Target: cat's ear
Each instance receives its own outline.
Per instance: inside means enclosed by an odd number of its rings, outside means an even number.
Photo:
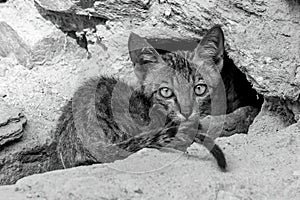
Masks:
[[[134,71],[138,79],[142,81],[144,80],[146,76],[150,69],[151,68],[155,66],[149,64],[161,63],[162,61],[163,63],[162,59],[159,54],[145,39],[134,33],[131,33],[129,37],[128,46],[129,54],[132,62],[134,66]]]
[[[195,51],[195,60],[197,60],[197,58],[206,58],[213,59],[214,62],[220,71],[221,71],[223,66],[224,48],[224,35],[220,25],[216,25],[208,31],[199,44],[196,48]]]

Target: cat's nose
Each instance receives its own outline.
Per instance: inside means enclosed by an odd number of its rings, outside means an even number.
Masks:
[[[186,112],[182,112],[181,114],[184,116],[186,120],[191,116],[192,112],[190,111]]]

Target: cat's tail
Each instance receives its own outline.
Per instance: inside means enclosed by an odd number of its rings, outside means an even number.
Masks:
[[[200,144],[201,144],[208,149],[215,159],[216,159],[217,163],[221,170],[225,172],[226,170],[227,165],[225,156],[223,152],[220,147],[216,144],[215,143],[213,139],[207,136],[200,134],[196,134],[194,141]]]

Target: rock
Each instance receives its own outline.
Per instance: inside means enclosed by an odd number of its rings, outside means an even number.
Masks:
[[[145,149],[123,160],[108,164],[85,166],[33,175],[19,180],[15,185],[0,187],[0,193],[7,199],[12,199],[16,200],[29,198],[33,200],[38,199],[121,199],[164,199],[235,199],[298,199],[300,194],[299,187],[299,181],[293,173],[298,167],[298,159],[299,129],[299,125],[294,124],[290,127],[278,132],[275,137],[268,137],[265,133],[251,137],[243,135],[236,135],[232,137],[218,139],[218,144],[224,149],[229,165],[229,171],[224,173],[219,171],[214,160],[203,147],[198,146],[198,155],[188,156],[177,153],[162,153],[157,150]]]
[[[47,12],[47,11],[67,13],[71,13],[74,12],[79,15],[92,16],[90,17],[102,18],[112,20],[117,19],[121,19],[121,17],[136,17],[144,19],[147,15],[147,11],[151,5],[155,1],[151,0],[145,0],[127,1],[129,0],[119,2],[106,0],[102,1],[77,1],[67,0],[69,1],[53,0],[49,1],[43,0],[34,0],[38,5]]]
[[[54,149],[50,141],[45,142],[41,140],[41,136],[37,135],[32,129],[38,127],[30,125],[27,125],[28,129],[25,129],[23,137],[21,141],[8,146],[4,146],[0,151],[0,185],[5,185],[14,183],[21,178],[30,175],[44,172],[49,171],[50,167],[49,166],[50,163],[49,158],[54,151]],[[40,129],[36,130],[42,135],[43,133]]]
[[[65,62],[65,60],[78,60],[87,57],[86,50],[77,45],[76,38],[68,37],[61,31],[56,28],[53,24],[42,17],[35,6],[33,0],[27,0],[23,1],[17,0],[12,0],[0,7],[0,41],[1,45],[0,50],[0,56],[4,57],[14,55],[20,64],[30,69],[36,66],[43,65],[47,65],[61,62]]]
[[[22,39],[15,30],[11,27],[5,22],[0,22],[0,45],[1,43],[0,50],[0,56],[5,57],[9,56],[13,54],[16,58],[22,65],[27,66],[29,65],[30,52],[30,48],[26,45]]]
[[[32,47],[31,62],[36,66],[40,66],[53,65],[57,63],[70,63],[78,61],[82,59],[87,58],[87,53],[85,49],[79,47],[75,39],[69,37],[64,34],[60,31],[55,31],[44,38]]]
[[[226,49],[230,57],[241,70],[247,74],[247,78],[253,85],[256,90],[265,96],[275,96],[294,101],[298,99],[300,93],[299,86],[300,84],[298,72],[300,60],[299,54],[295,53],[299,51],[299,40],[300,27],[299,23],[300,13],[300,7],[297,2],[278,0],[241,1],[237,0],[233,2],[224,1],[207,1],[201,2],[195,1],[191,1],[183,3],[179,0],[171,0],[161,4],[152,1],[146,5],[138,0],[125,2],[113,1],[99,1],[95,2],[77,1],[69,1],[65,3],[61,0],[50,1],[42,0],[36,0],[36,2],[48,16],[61,18],[72,13],[78,16],[81,15],[102,18],[108,20],[113,20],[122,19],[124,25],[119,27],[118,37],[124,34],[123,29],[130,31],[135,31],[140,28],[142,35],[150,38],[155,36],[154,31],[160,29],[171,28],[174,35],[179,32],[185,37],[199,37],[214,24],[221,24],[224,28],[227,47]],[[70,25],[60,23],[61,20],[52,21],[63,29],[70,29]],[[73,20],[75,24],[72,29],[77,31],[83,28],[78,20]],[[125,20],[131,20],[135,21],[135,25],[126,26]],[[165,10],[172,10],[172,15],[164,15]],[[156,24],[150,32],[147,27],[152,27],[152,24]],[[124,9],[129,6],[131,9]]]
[[[18,140],[19,139],[23,136],[23,130],[26,123],[26,119],[22,113],[18,110],[11,107],[0,101],[0,111],[1,109],[0,118],[0,149],[4,148],[7,143]]]
[[[84,66],[79,64],[88,57],[87,50],[81,47],[77,43],[77,38],[70,33],[65,33],[60,30],[53,24],[42,17],[35,6],[33,0],[11,0],[0,6],[0,21],[3,21],[4,25],[9,32],[0,33],[6,39],[15,39],[9,43],[1,39],[0,50],[7,46],[17,52],[25,49],[31,52],[25,57],[29,64],[28,66],[18,60],[18,57],[13,52],[7,57],[1,58],[0,69],[0,98],[7,104],[13,104],[22,109],[25,114],[28,121],[25,129],[19,133],[23,119],[20,114],[20,122],[14,121],[19,115],[11,115],[15,118],[9,122],[7,126],[0,127],[0,132],[1,144],[5,142],[0,148],[0,185],[7,184],[12,184],[22,177],[37,173],[45,172],[49,170],[49,157],[54,151],[51,136],[51,132],[55,126],[55,119],[58,117],[60,108],[66,99],[69,99],[76,85],[77,75],[80,71],[84,71]],[[17,46],[17,43],[22,44],[19,49],[14,49],[13,45]],[[7,141],[13,138],[17,138],[12,142]],[[0,115],[4,114],[1,109]],[[5,134],[5,139],[1,134]],[[11,138],[7,138],[9,133]],[[18,142],[13,142],[19,138]]]
[[[33,0],[11,0],[1,5],[0,10],[0,21],[3,21],[9,25],[19,36],[27,46],[31,48],[33,46],[39,41],[54,31],[57,31],[56,27],[50,22],[41,17],[37,9],[35,8]]]

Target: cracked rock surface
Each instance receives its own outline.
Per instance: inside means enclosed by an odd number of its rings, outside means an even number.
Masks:
[[[15,109],[1,101],[0,102],[0,111],[1,109],[0,118],[0,149],[2,149],[5,144],[19,139],[23,136],[23,133],[24,127],[26,123],[26,119],[23,114],[19,110]]]

